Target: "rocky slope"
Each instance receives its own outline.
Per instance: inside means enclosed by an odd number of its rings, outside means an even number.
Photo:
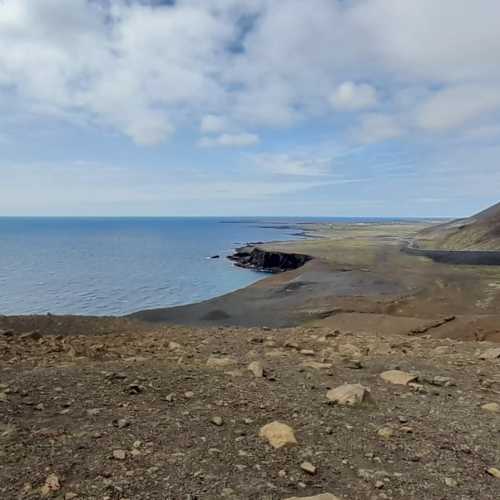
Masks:
[[[431,227],[422,231],[418,236],[416,241],[420,247],[445,250],[500,251],[500,203],[499,203],[469,218],[460,219],[447,223]]]
[[[500,348],[487,342],[461,342],[415,335],[378,336],[361,331],[351,332],[320,328],[259,329],[163,327],[148,331],[64,336],[32,334],[22,336],[10,331],[0,332],[0,496],[3,500],[48,498],[71,499],[262,499],[314,498],[323,500],[500,499],[500,450],[497,444],[500,430]]]

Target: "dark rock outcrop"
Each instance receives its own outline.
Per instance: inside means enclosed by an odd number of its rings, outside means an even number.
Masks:
[[[277,273],[299,268],[312,259],[310,256],[303,254],[289,253],[269,251],[263,250],[257,247],[243,247],[237,249],[235,253],[227,258],[240,267],[264,272]]]

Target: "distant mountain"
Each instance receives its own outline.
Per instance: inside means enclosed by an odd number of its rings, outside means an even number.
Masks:
[[[422,248],[431,249],[456,250],[469,250],[500,251],[500,203],[497,204],[469,218],[459,219],[425,229],[418,234],[415,243]]]

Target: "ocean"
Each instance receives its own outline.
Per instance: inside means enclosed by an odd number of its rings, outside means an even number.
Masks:
[[[185,304],[205,300],[246,286],[262,278],[262,273],[236,268],[225,258],[234,248],[248,242],[296,239],[296,231],[286,227],[291,219],[239,218],[0,218],[0,315],[27,314],[47,314],[122,315],[145,309]],[[209,259],[214,255],[220,255],[220,259]]]

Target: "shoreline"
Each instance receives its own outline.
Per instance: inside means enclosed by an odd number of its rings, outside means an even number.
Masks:
[[[500,266],[461,266],[436,262],[426,257],[406,254],[401,248],[426,224],[329,224],[314,224],[314,238],[263,243],[256,247],[244,247],[240,266],[270,272],[250,285],[203,301],[170,307],[162,307],[136,311],[123,316],[44,315],[0,316],[0,330],[13,329],[19,333],[54,332],[58,335],[103,334],[121,329],[125,331],[147,331],[163,325],[210,328],[214,327],[271,328],[295,327],[303,325],[322,326],[359,331],[364,330],[419,335],[429,331],[433,335],[468,340],[488,339],[500,341],[500,292]],[[265,265],[267,256],[275,256],[270,265]],[[290,255],[301,258],[288,260]],[[445,317],[454,321],[442,322]]]

